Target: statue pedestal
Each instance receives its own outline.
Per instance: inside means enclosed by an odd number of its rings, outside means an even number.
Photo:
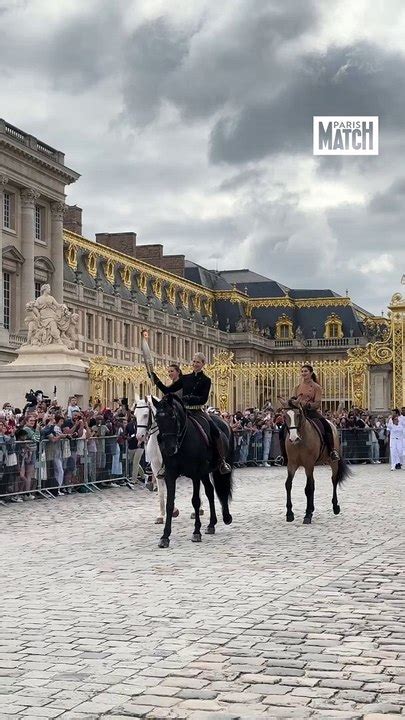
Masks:
[[[22,409],[26,403],[25,395],[30,389],[41,390],[52,399],[55,385],[57,390],[56,396],[61,407],[67,407],[69,397],[76,394],[79,399],[79,404],[84,408],[88,406],[89,392],[88,365],[78,350],[69,350],[63,345],[34,346],[26,345],[19,348],[17,358],[12,362],[6,365],[0,365],[0,395],[3,399]]]

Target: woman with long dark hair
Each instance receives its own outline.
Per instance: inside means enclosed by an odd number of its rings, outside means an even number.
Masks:
[[[330,423],[320,412],[322,399],[323,390],[317,379],[312,366],[309,364],[303,364],[301,372],[302,378],[300,384],[295,388],[293,400],[297,400],[303,407],[306,416],[322,423],[325,435],[325,442],[331,459],[336,460],[340,458],[334,446],[334,442],[332,430]]]
[[[334,460],[339,460],[339,455],[334,446],[334,442],[332,428],[328,420],[320,413],[323,390],[317,379],[313,367],[307,363],[302,366],[301,373],[301,382],[296,387],[289,403],[299,402],[302,406],[305,414],[308,418],[316,420],[323,425],[325,443],[331,459]],[[284,462],[287,463],[287,459],[285,447],[285,425],[280,433],[280,443],[282,450]]]

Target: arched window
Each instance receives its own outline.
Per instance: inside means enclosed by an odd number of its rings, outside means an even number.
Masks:
[[[344,337],[342,322],[341,318],[337,314],[333,314],[329,316],[328,315],[325,325],[324,337],[328,339],[336,339]]]
[[[276,326],[275,338],[279,340],[288,340],[293,339],[293,323],[291,319],[287,315],[283,314],[277,319],[275,328]]]

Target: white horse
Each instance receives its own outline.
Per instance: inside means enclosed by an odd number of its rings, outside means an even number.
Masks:
[[[158,494],[160,513],[154,522],[157,524],[163,524],[165,519],[166,499],[166,486],[164,478],[163,466],[163,462],[157,437],[158,433],[158,429],[155,418],[156,410],[152,401],[152,396],[148,395],[144,400],[136,399],[136,403],[133,410],[137,426],[137,438],[138,442],[144,442],[147,435],[148,436],[145,449],[145,456],[151,467],[153,476],[156,480],[158,490]],[[173,511],[173,517],[177,517],[180,511],[175,507]],[[201,504],[200,511],[200,515],[204,515],[204,511]],[[194,512],[190,517],[194,518]]]
[[[145,456],[151,467],[153,477],[157,484],[160,513],[156,519],[155,524],[163,524],[165,516],[165,508],[166,506],[165,493],[166,488],[163,473],[163,464],[162,457],[157,439],[158,429],[155,419],[155,409],[151,400],[152,396],[147,396],[144,401],[137,399],[134,412],[137,428],[137,438],[138,442],[144,442],[147,435],[148,436],[145,448]],[[175,507],[173,513],[174,518],[179,515],[179,510]]]

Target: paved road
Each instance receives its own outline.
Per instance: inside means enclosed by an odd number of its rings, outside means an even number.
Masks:
[[[284,472],[277,469],[237,470],[232,526],[219,525],[216,537],[204,537],[202,545],[191,544],[190,484],[183,479],[177,500],[182,513],[175,523],[171,549],[157,549],[160,528],[154,525],[157,498],[144,490],[111,489],[92,495],[70,496],[0,508],[2,550],[0,558],[0,719],[126,720],[130,717],[217,718],[391,718],[405,713],[405,472],[390,473],[385,466],[359,466],[341,494],[342,514],[334,518],[331,508],[331,486],[326,469],[317,470],[316,509],[313,526],[302,525],[305,503],[301,474],[294,484],[296,523],[285,524]]]

